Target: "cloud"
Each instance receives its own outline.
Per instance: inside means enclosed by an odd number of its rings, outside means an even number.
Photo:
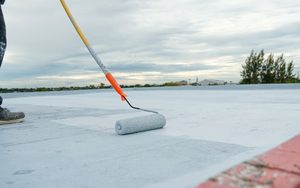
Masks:
[[[110,1],[96,0],[75,1],[69,0],[67,2],[77,20],[90,42],[106,65],[120,78],[121,82],[144,83],[148,81],[155,82],[193,78],[197,76],[201,79],[210,78],[238,81],[241,64],[252,49],[258,50],[263,49],[269,52],[286,54],[290,60],[294,60],[296,71],[300,71],[300,2],[289,0],[284,2],[277,0],[237,0],[233,1],[217,0],[208,1],[196,0],[157,0],[149,1],[127,0],[114,0]],[[13,1],[7,1],[3,7],[7,24],[8,42],[8,47],[4,62],[0,71],[0,87],[4,87],[63,85],[75,85],[104,82],[104,78],[77,35],[60,5],[59,1],[33,0],[27,0],[26,4],[32,5],[24,7],[24,3]]]

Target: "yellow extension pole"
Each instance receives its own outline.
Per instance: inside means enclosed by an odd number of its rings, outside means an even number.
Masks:
[[[89,43],[87,39],[84,35],[79,26],[75,20],[71,12],[70,11],[70,10],[66,4],[64,0],[60,0],[61,3],[64,9],[73,25],[79,35],[83,42],[86,46],[89,46]]]

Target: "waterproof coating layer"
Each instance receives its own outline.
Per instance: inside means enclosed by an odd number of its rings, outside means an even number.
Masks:
[[[163,128],[166,124],[166,119],[163,115],[159,114],[154,114],[150,115],[133,118],[130,118],[117,121],[115,125],[115,129],[117,134],[122,135],[140,132],[156,129]]]

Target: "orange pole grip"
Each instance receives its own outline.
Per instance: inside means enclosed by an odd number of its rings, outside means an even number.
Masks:
[[[111,73],[108,73],[105,75],[107,79],[115,90],[121,97],[121,100],[124,101],[126,96],[126,95],[123,91],[121,87],[120,87],[118,83]]]

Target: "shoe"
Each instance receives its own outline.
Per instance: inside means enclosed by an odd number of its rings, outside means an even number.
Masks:
[[[0,106],[0,125],[8,124],[17,123],[24,121],[25,115],[23,112],[11,112],[7,109],[5,108],[1,108]]]

